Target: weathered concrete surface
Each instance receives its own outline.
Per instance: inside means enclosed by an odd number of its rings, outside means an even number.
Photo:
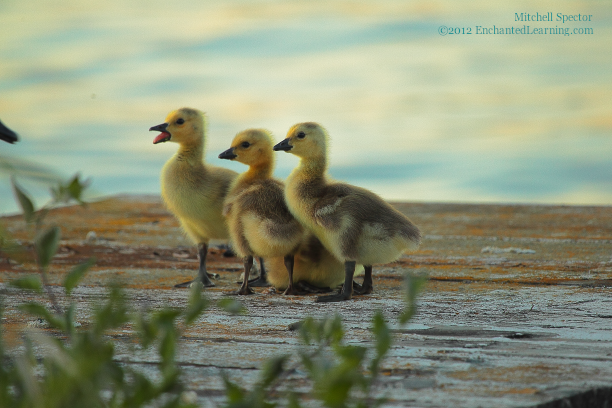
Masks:
[[[401,311],[401,276],[405,270],[429,275],[430,280],[419,301],[420,311],[407,328],[396,328],[396,342],[384,365],[384,372],[376,391],[390,399],[386,406],[464,407],[565,406],[601,406],[612,403],[612,207],[582,207],[403,203],[395,205],[423,229],[425,238],[419,251],[392,264],[375,268],[375,294],[339,304],[316,304],[311,297],[287,297],[257,288],[257,294],[242,299],[250,314],[233,318],[213,307],[184,336],[179,358],[190,388],[197,392],[202,406],[213,405],[222,400],[223,388],[219,373],[222,368],[245,386],[254,382],[261,362],[271,355],[293,352],[299,343],[296,333],[288,330],[288,325],[308,315],[341,314],[351,343],[370,342],[368,327],[373,311],[380,308],[391,319]],[[47,220],[62,226],[62,245],[51,271],[51,283],[59,284],[69,267],[93,255],[99,260],[74,294],[79,303],[77,319],[86,322],[90,305],[104,297],[106,283],[117,280],[126,286],[131,300],[137,307],[183,306],[188,292],[171,286],[194,276],[197,266],[196,251],[183,237],[174,219],[163,209],[157,197],[117,197],[92,204],[86,209],[71,207],[54,211]],[[210,250],[209,269],[220,274],[216,287],[206,291],[212,299],[220,299],[228,289],[235,288],[241,265],[237,258],[223,258],[221,250]],[[18,346],[20,333],[29,320],[15,309],[27,297],[9,289],[2,327],[11,345]],[[124,362],[145,369],[155,362],[155,353],[133,350],[129,326],[114,336]],[[4,283],[35,270],[33,263],[15,264],[0,254],[0,282]],[[8,217],[1,220],[17,239],[27,240],[28,235],[20,217]],[[289,381],[293,390],[308,390],[299,373]],[[89,231],[95,231],[97,240],[84,241]]]

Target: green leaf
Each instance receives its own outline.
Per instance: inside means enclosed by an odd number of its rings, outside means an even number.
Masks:
[[[234,299],[229,298],[225,298],[218,301],[217,306],[227,312],[233,315],[243,315],[247,313],[247,310],[242,303]]]
[[[349,345],[349,346],[336,347],[336,352],[341,358],[345,369],[353,369],[359,367],[364,358],[367,351],[367,347]]]
[[[208,306],[208,300],[202,295],[203,291],[202,290],[203,286],[201,282],[196,282],[198,283],[194,283],[190,289],[190,295],[187,308],[184,313],[185,324],[190,325],[197,319]]]
[[[301,406],[299,402],[299,398],[296,393],[292,392],[289,394],[287,408],[301,408]]]
[[[25,219],[27,223],[34,221],[35,215],[34,205],[31,200],[18,185],[13,177],[11,181],[14,193],[21,208]]]
[[[159,331],[159,327],[155,324],[152,323],[145,313],[140,313],[136,319],[136,322],[138,330],[138,334],[143,348],[147,348],[156,338]]]
[[[245,394],[243,390],[237,385],[230,380],[228,375],[223,371],[222,377],[225,387],[225,393],[229,403],[235,403],[244,401]]]
[[[283,367],[284,363],[288,360],[289,356],[287,355],[282,355],[273,357],[265,361],[262,369],[261,378],[261,386],[264,388],[268,387],[273,381],[277,379],[279,375],[283,372]]]
[[[344,330],[342,324],[342,320],[340,315],[336,314],[333,318],[329,318],[324,321],[322,326],[323,338],[328,341],[333,345],[341,343],[344,337]]]
[[[86,261],[80,264],[73,267],[66,277],[63,284],[67,295],[70,295],[71,291],[77,286],[79,282],[87,271],[96,263],[96,259],[92,257]]]
[[[89,180],[82,182],[80,180],[80,174],[77,173],[69,182],[65,183],[59,182],[56,187],[51,187],[50,191],[55,202],[61,202],[66,203],[72,200],[78,201],[82,205],[86,204],[82,200],[81,196],[83,191],[87,188],[89,184]]]
[[[35,291],[38,293],[42,293],[42,286],[39,275],[30,275],[25,277],[14,280],[10,282],[10,286],[22,289],[31,290]]]
[[[377,357],[381,357],[385,355],[391,346],[392,340],[391,333],[388,327],[384,317],[381,310],[377,310],[373,318],[372,330],[376,340],[376,345]]]
[[[399,324],[405,324],[410,320],[416,312],[417,307],[416,300],[418,294],[424,287],[427,281],[427,276],[417,276],[409,274],[406,274],[404,280],[404,294],[405,308],[399,317]]]
[[[67,187],[67,190],[71,198],[72,198],[82,204],[84,204],[81,198],[83,192],[90,184],[89,180],[81,182],[80,179],[80,174],[77,173],[70,182]]]
[[[60,231],[59,227],[55,226],[48,229],[36,239],[36,248],[38,255],[38,262],[42,268],[46,268],[57,251],[59,245],[60,235]]]
[[[58,317],[48,310],[45,306],[35,303],[27,303],[19,306],[19,309],[24,311],[32,315],[37,316],[47,321],[49,325],[55,328],[66,331],[66,321]]]

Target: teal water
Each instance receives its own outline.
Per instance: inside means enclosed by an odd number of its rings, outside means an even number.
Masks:
[[[291,124],[315,120],[327,127],[332,138],[330,172],[336,178],[369,188],[388,199],[419,201],[508,202],[612,205],[612,43],[612,5],[607,1],[545,1],[526,11],[524,2],[512,1],[503,3],[442,1],[318,2],[240,0],[213,2],[183,0],[173,3],[140,0],[123,2],[4,0],[0,5],[0,119],[22,136],[17,145],[0,144],[0,156],[27,160],[48,166],[67,177],[78,171],[92,180],[92,195],[159,192],[159,170],[176,149],[175,144],[151,145],[154,135],[147,128],[162,122],[169,111],[185,105],[206,111],[209,119],[208,161],[243,171],[243,166],[215,158],[227,148],[234,134],[248,127],[266,127],[281,141]],[[439,35],[439,27],[523,27],[524,22],[515,22],[514,12],[592,13],[592,22],[582,23],[530,22],[531,27],[593,28],[590,35]],[[0,214],[16,211],[7,178],[0,178]],[[294,156],[279,153],[276,175],[283,179],[296,164]],[[21,180],[41,205],[46,197],[45,187]]]

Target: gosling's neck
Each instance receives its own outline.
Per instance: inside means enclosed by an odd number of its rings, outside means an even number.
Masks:
[[[204,155],[204,147],[202,142],[198,143],[188,143],[180,144],[178,152],[176,153],[175,160],[181,162],[188,164],[193,166],[197,164],[202,164]]]
[[[252,181],[257,180],[268,179],[272,177],[274,166],[272,161],[263,161],[256,164],[251,164],[246,172],[241,177],[243,181]]]
[[[304,158],[301,158],[300,162],[296,170],[301,177],[307,180],[317,180],[324,179],[327,168],[327,160],[325,155],[319,155],[321,156],[316,156]]]

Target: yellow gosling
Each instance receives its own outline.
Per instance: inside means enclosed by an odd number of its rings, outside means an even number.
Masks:
[[[335,295],[319,297],[318,302],[331,302],[347,300],[353,296],[353,278],[356,264],[364,265],[365,272],[363,286],[355,285],[356,293],[363,294],[372,293],[372,265],[392,262],[401,256],[404,251],[416,249],[420,243],[421,234],[418,228],[406,217],[375,194],[366,189],[330,180],[326,173],[327,169],[327,148],[328,136],[326,130],[317,123],[307,122],[294,125],[288,132],[287,138],[275,146],[273,150],[290,152],[302,159],[286,180],[285,197],[289,210],[307,229],[313,232],[322,243],[345,267],[345,281],[342,291]]]
[[[244,279],[238,294],[245,295],[253,293],[249,286],[249,274],[253,261],[253,256],[268,258],[273,257],[283,257],[289,278],[293,275],[294,255],[304,235],[303,228],[287,209],[284,198],[284,186],[281,182],[272,178],[274,166],[273,140],[269,132],[261,129],[248,129],[237,134],[233,140],[229,149],[220,154],[219,158],[239,161],[249,166],[248,170],[237,177],[232,184],[225,200],[223,213],[227,218],[231,238],[235,251],[244,258]],[[295,294],[293,286],[289,285],[285,294]]]
[[[293,285],[305,293],[317,293],[329,291],[343,283],[344,279],[344,265],[331,254],[312,233],[307,233],[301,243],[296,252],[294,257],[293,280]],[[289,276],[284,265],[283,258],[278,257],[266,259],[266,264],[268,267],[268,282],[278,290],[284,290],[289,287]]]
[[[162,132],[153,140],[154,144],[170,141],[180,144],[178,151],[164,166],[161,173],[161,194],[166,206],[177,218],[188,237],[197,245],[200,261],[198,279],[206,286],[213,286],[206,269],[206,260],[209,241],[213,239],[230,239],[225,219],[222,214],[223,202],[233,180],[237,177],[237,173],[231,170],[203,163],[206,131],[205,115],[201,112],[190,108],[182,108],[168,114],[164,123],[151,127],[150,131]],[[176,287],[188,287],[193,281],[177,284]]]

